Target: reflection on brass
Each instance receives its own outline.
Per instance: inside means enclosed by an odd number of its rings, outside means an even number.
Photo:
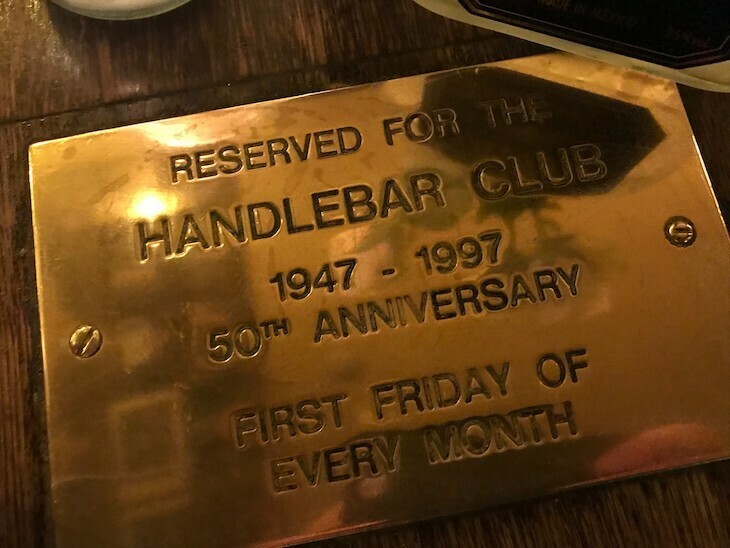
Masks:
[[[281,545],[389,523],[422,519],[553,492],[583,484],[727,457],[730,453],[727,419],[730,414],[730,247],[675,87],[667,82],[568,56],[547,55],[131,126],[34,145],[30,151],[55,530],[59,546],[203,546]],[[96,354],[81,361],[69,349],[69,335],[81,326],[92,326],[104,341]],[[694,244],[681,250],[666,242],[666,220],[679,216],[691,221]],[[82,355],[90,338],[86,331],[77,347]],[[686,236],[689,227],[676,225],[671,233]]]

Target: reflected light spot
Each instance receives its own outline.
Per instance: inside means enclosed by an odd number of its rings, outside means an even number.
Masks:
[[[149,220],[153,220],[165,214],[170,214],[176,205],[176,199],[173,197],[154,192],[145,192],[133,198],[131,206],[128,213],[131,218],[143,218]]]
[[[194,148],[200,145],[199,135],[200,131],[197,131],[197,124],[193,124],[180,122],[167,122],[160,124],[146,124],[140,128],[145,133],[148,138],[165,147],[180,148],[186,149],[190,148]]]
[[[226,140],[234,140],[238,139],[237,133],[233,128],[216,124],[203,124],[200,115],[192,115],[181,121],[172,120],[159,123],[151,123],[140,125],[140,130],[147,138],[170,152],[186,152],[200,148],[207,148],[211,142]],[[241,118],[249,125],[256,123],[249,113]],[[215,114],[206,113],[207,121]]]

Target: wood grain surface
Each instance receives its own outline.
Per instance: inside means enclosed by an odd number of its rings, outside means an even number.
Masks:
[[[543,52],[543,48],[513,38],[442,19],[406,0],[197,0],[170,14],[143,21],[110,23],[78,17],[42,0],[0,0],[0,357],[0,547],[53,546],[53,525],[49,513],[42,369],[28,181],[27,148],[32,142],[127,124],[331,88]],[[724,462],[591,488],[512,506],[328,541],[327,546],[388,547],[421,546],[730,546],[730,462]],[[730,97],[684,88],[682,93],[724,212],[730,211]]]

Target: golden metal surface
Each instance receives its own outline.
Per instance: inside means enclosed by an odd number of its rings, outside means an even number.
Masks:
[[[55,531],[60,546],[277,545],[496,504],[604,480],[729,456],[730,247],[675,87],[667,82],[569,56],[547,55],[120,128],[34,145],[30,152]]]

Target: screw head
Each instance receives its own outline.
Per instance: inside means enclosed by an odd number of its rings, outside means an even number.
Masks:
[[[683,248],[691,246],[695,241],[697,237],[697,232],[694,223],[688,218],[681,216],[676,216],[667,220],[664,229],[666,239],[674,246]]]
[[[70,336],[69,345],[72,353],[76,356],[83,359],[92,357],[99,351],[102,345],[103,339],[102,335],[99,329],[89,325],[83,325],[75,330],[75,332]]]

